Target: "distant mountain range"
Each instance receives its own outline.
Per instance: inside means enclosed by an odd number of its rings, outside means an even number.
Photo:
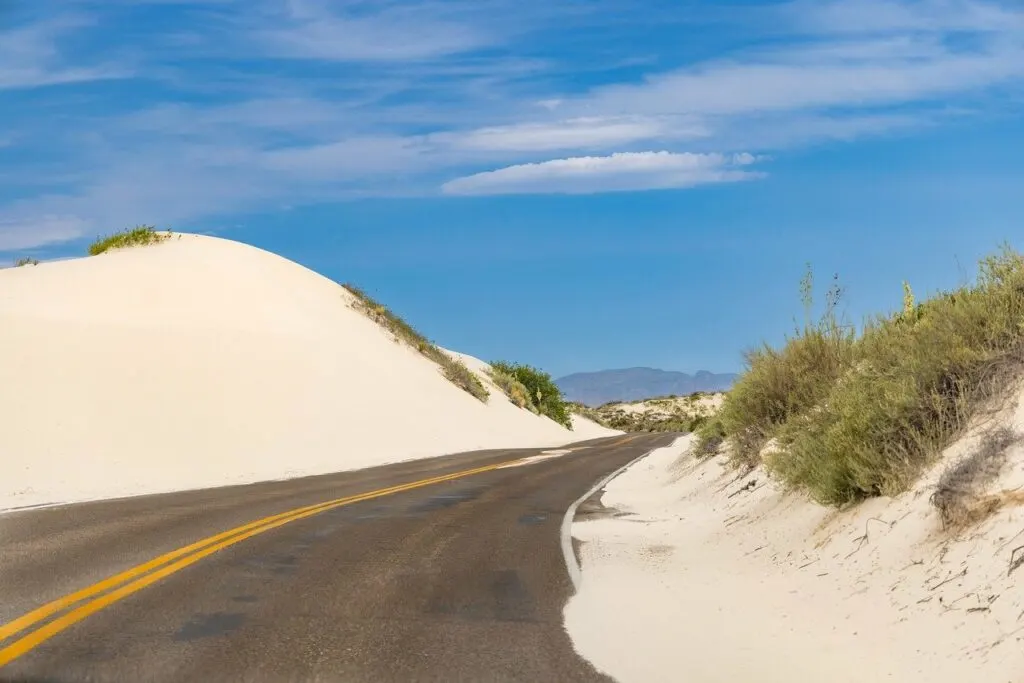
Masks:
[[[709,392],[728,390],[738,376],[732,373],[717,374],[701,370],[692,375],[686,373],[641,367],[633,368],[607,370],[572,374],[555,380],[567,400],[594,407],[613,401],[630,401],[666,395],[685,395],[699,391]]]

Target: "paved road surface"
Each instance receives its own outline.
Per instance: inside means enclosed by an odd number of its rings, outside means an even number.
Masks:
[[[0,663],[0,682],[262,682],[517,681],[566,683],[607,680],[575,654],[562,626],[561,610],[571,591],[560,545],[559,528],[566,508],[603,476],[651,449],[671,442],[672,435],[647,435],[585,441],[568,454],[496,469],[494,465],[540,454],[537,450],[491,451],[454,455],[326,476],[11,513],[0,517]],[[204,539],[208,543],[146,567],[148,561]],[[276,518],[272,516],[329,501],[334,505]],[[94,588],[44,611],[37,609],[90,586]],[[95,586],[107,578],[138,566],[134,574]],[[417,483],[454,474],[453,479]]]

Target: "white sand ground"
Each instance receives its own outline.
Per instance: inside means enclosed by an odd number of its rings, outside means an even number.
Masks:
[[[1024,567],[1009,574],[1012,551],[1024,545],[1024,510],[1009,505],[976,527],[951,537],[927,500],[943,468],[971,450],[982,429],[1005,423],[1024,433],[1024,402],[1019,402],[970,431],[913,490],[894,499],[874,499],[843,513],[818,506],[798,494],[785,494],[759,469],[740,479],[717,458],[701,464],[688,455],[688,436],[640,461],[607,486],[602,504],[626,514],[575,523],[572,530],[582,545],[582,586],[565,608],[566,626],[578,651],[602,670],[623,682],[894,682],[1024,682]],[[1024,444],[1015,445],[994,490],[1011,490],[1024,485]]]
[[[344,470],[440,454],[486,448],[553,446],[616,433],[580,418],[574,432],[515,406],[483,376],[492,393],[486,405],[445,380],[437,367],[352,308],[352,296],[335,283],[293,262],[250,246],[211,237],[176,234],[169,242],[91,257],[0,271],[0,454],[0,509],[268,480]],[[482,362],[466,358],[479,371]]]
[[[614,409],[626,414],[645,414],[668,417],[674,414],[683,413],[690,415],[711,415],[717,412],[724,402],[725,393],[713,393],[703,395],[695,398],[683,397],[644,400],[627,403],[615,404],[606,408],[609,411]]]

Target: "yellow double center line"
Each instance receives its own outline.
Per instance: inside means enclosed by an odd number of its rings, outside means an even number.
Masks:
[[[519,462],[522,458],[421,480],[299,508],[261,519],[209,537],[165,554],[42,606],[0,627],[0,643],[83,601],[87,601],[53,620],[23,636],[0,649],[0,667],[23,655],[55,635],[94,613],[215,553],[257,535],[292,522],[343,506],[490,471]]]

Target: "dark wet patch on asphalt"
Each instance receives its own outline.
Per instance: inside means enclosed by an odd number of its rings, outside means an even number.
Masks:
[[[477,577],[467,577],[465,581],[467,585],[456,595],[437,596],[427,604],[425,611],[429,614],[443,615],[471,621],[512,622],[537,622],[536,602],[534,598],[516,570],[509,569],[487,572]],[[479,582],[483,584],[476,589],[469,585]]]
[[[244,621],[245,615],[241,613],[218,613],[196,615],[175,634],[173,640],[180,642],[185,642],[219,636],[226,635],[238,629]]]
[[[534,525],[542,523],[548,519],[548,515],[545,513],[533,513],[521,516],[518,520],[518,524],[530,525]]]
[[[476,499],[485,489],[478,487],[468,488],[455,491],[449,491],[431,496],[430,498],[409,508],[407,512],[414,515],[431,512],[455,506],[462,503]]]
[[[498,621],[533,621],[536,617],[533,601],[518,572],[514,570],[503,570],[495,573],[491,591],[496,603],[496,617]]]
[[[250,571],[255,571],[262,572],[269,571],[274,574],[278,575],[285,574],[290,574],[294,572],[298,563],[298,555],[294,554],[288,554],[286,555],[280,555],[249,557],[241,560],[237,564]]]

